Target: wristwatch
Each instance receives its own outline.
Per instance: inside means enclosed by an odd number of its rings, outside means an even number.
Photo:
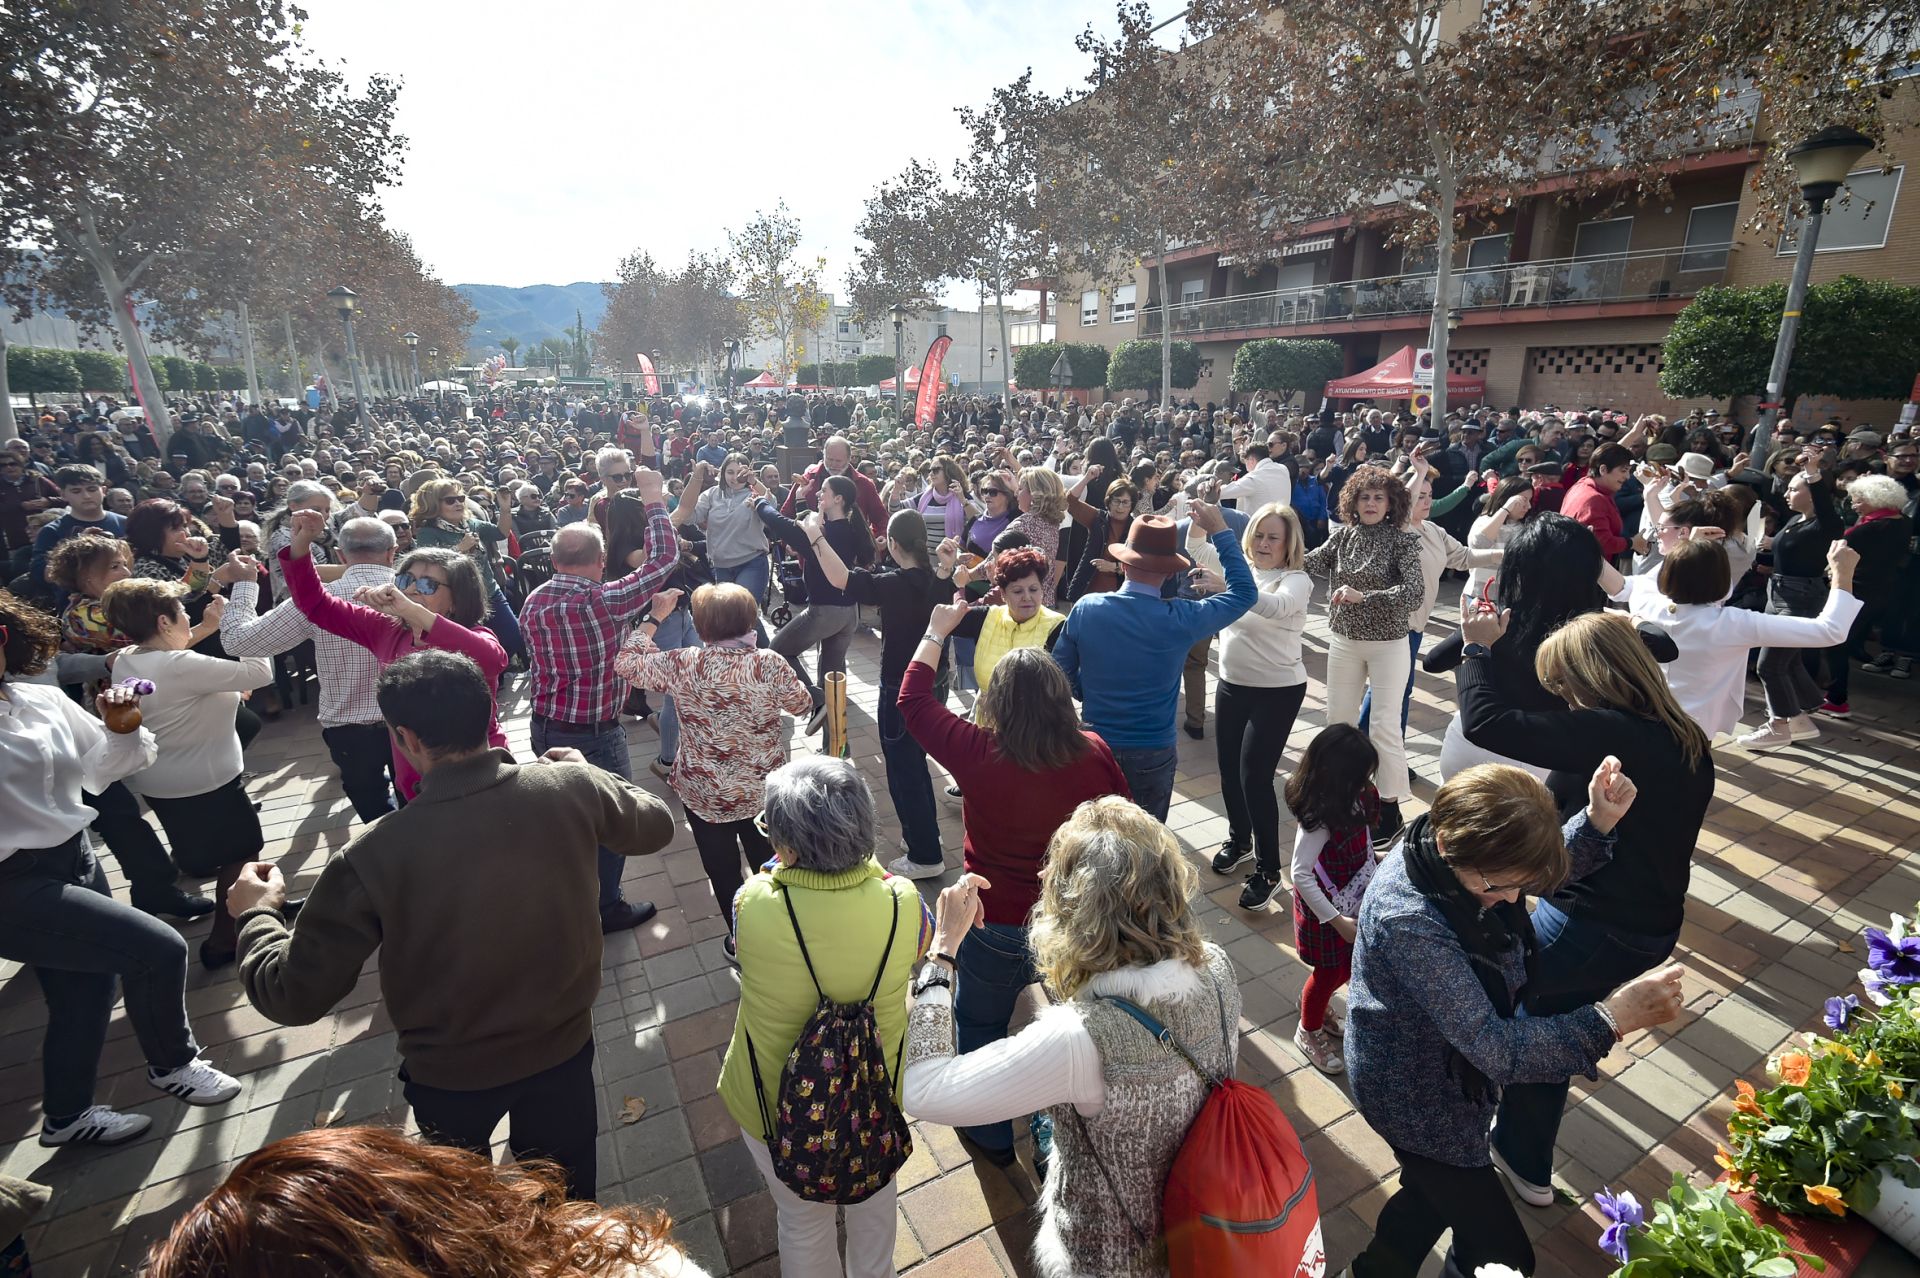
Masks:
[[[953,975],[946,966],[929,956],[929,960],[925,963],[912,982],[911,992],[916,998],[922,995],[929,989],[935,987],[945,988],[951,991],[953,983]]]
[[[1475,642],[1470,642],[1463,645],[1462,654],[1464,658],[1472,658],[1490,656],[1490,649],[1485,645]]]

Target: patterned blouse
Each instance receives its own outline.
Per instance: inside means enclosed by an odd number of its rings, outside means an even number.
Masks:
[[[1043,583],[1043,605],[1051,609],[1056,600],[1056,586],[1053,564],[1060,556],[1061,525],[1057,522],[1051,522],[1032,512],[1026,512],[1014,519],[1008,526],[1025,534],[1033,547],[1041,551],[1048,559],[1048,570]]]
[[[751,819],[762,809],[765,777],[786,761],[783,714],[802,715],[812,710],[811,696],[784,658],[768,649],[726,646],[659,650],[646,627],[636,627],[613,660],[615,674],[641,688],[673,694],[680,723],[680,740],[669,782],[690,812],[712,823]]]

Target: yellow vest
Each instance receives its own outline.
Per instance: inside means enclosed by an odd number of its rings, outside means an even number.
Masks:
[[[1006,605],[994,605],[986,612],[976,644],[974,660],[974,674],[980,692],[984,693],[990,681],[993,670],[1006,654],[1016,648],[1042,645],[1055,626],[1064,620],[1064,615],[1044,607],[1024,623],[1015,623]]]

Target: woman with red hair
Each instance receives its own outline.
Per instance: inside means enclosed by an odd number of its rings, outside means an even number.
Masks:
[[[220,1186],[185,1214],[147,1256],[146,1278],[333,1278],[345,1274],[378,1274],[386,1278],[706,1278],[706,1272],[669,1241],[667,1217],[632,1206],[609,1207],[566,1199],[562,1175],[551,1163],[533,1162],[501,1167],[465,1150],[422,1143],[389,1128],[349,1127],[305,1131],[270,1144],[243,1160]]]

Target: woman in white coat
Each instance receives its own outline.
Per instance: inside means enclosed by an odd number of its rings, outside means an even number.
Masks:
[[[1811,618],[1761,613],[1724,606],[1731,571],[1727,555],[1716,539],[1697,536],[1669,547],[1658,571],[1623,579],[1609,568],[1601,582],[1615,602],[1624,602],[1637,622],[1664,630],[1676,644],[1678,654],[1664,669],[1677,701],[1711,738],[1731,731],[1743,715],[1747,656],[1752,648],[1824,648],[1843,641],[1863,604],[1852,592],[1854,570],[1860,556],[1842,541],[1834,541],[1827,558],[1831,588],[1820,614]]]

